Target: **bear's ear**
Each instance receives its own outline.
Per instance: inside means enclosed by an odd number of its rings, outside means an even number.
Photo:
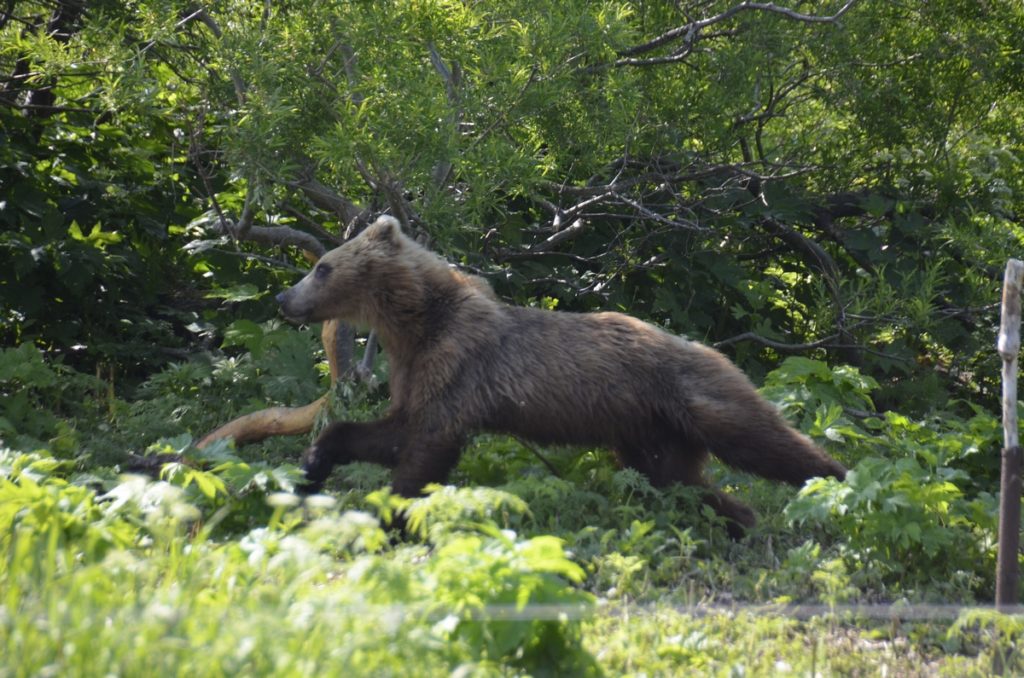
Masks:
[[[397,219],[391,216],[384,215],[380,217],[366,229],[365,234],[367,238],[384,242],[394,243],[397,242],[401,235],[401,227]]]

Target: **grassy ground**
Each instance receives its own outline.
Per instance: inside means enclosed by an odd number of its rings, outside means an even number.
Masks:
[[[105,494],[66,481],[60,467],[44,456],[7,454],[2,464],[11,478],[0,485],[0,521],[5,529],[0,639],[2,675],[446,675],[900,675],[987,675],[996,651],[1020,661],[1011,644],[1024,625],[1006,617],[1001,642],[993,618],[929,620],[909,623],[823,609],[812,615],[789,616],[783,604],[746,610],[741,600],[724,607],[730,573],[744,569],[743,560],[728,562],[729,555],[692,556],[689,567],[663,576],[640,558],[648,543],[608,531],[637,545],[634,551],[618,542],[597,556],[567,552],[568,539],[508,529],[516,516],[527,516],[527,505],[516,495],[486,488],[442,489],[408,507],[413,533],[400,540],[386,533],[375,516],[396,505],[386,492],[348,490],[344,496],[372,511],[345,509],[329,497],[315,497],[298,507],[290,494],[261,495],[268,509],[256,526],[237,532],[225,503],[212,510],[186,488],[136,477],[118,482]]]

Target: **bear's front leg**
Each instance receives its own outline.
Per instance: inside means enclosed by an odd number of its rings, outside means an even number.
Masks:
[[[336,465],[359,461],[374,463],[391,468],[395,466],[400,452],[408,436],[406,428],[397,417],[388,417],[374,422],[340,422],[332,424],[325,429],[310,448],[304,452],[301,465],[308,482],[298,488],[300,493],[306,494],[318,492]]]
[[[426,485],[445,482],[451,469],[456,465],[461,454],[463,440],[445,437],[434,437],[419,435],[410,440],[409,447],[401,452],[394,468],[392,480],[392,488],[395,493],[405,497],[412,498],[419,496]]]

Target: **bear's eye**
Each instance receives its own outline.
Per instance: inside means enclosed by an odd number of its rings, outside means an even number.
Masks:
[[[316,266],[314,270],[314,275],[316,279],[321,280],[325,279],[329,274],[331,269],[328,265],[321,263]]]

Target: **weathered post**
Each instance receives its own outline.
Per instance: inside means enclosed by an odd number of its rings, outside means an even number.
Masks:
[[[998,350],[1003,362],[1002,408],[1005,446],[1002,455],[996,593],[996,606],[999,611],[1009,610],[1017,605],[1019,576],[1018,557],[1020,534],[1021,474],[1021,449],[1019,443],[1017,407],[1017,368],[1020,345],[1021,307],[1021,287],[1024,276],[1024,263],[1012,258],[1007,265],[1003,290],[1001,324],[998,342]]]

